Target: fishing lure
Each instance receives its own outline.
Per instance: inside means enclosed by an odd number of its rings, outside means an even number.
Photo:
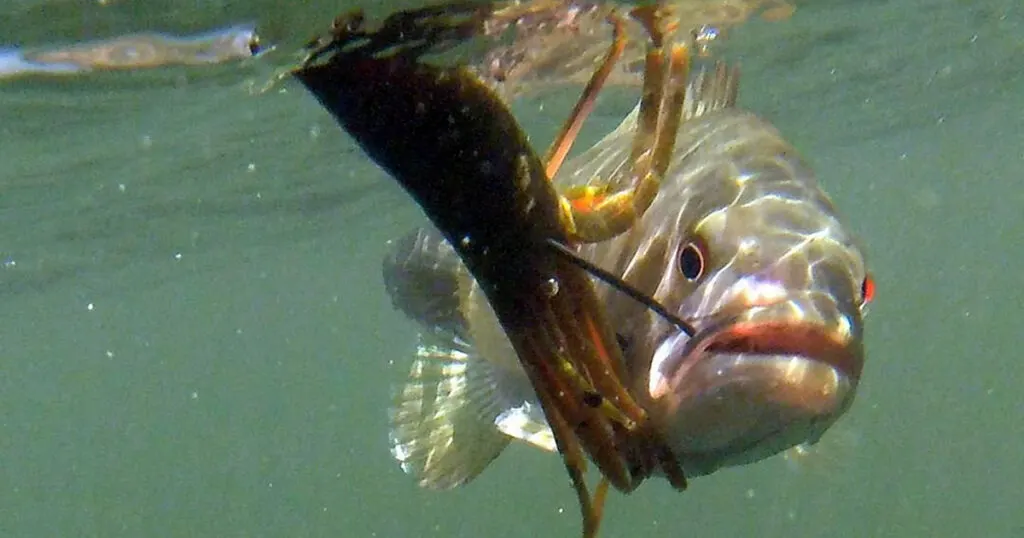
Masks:
[[[652,201],[672,150],[683,94],[665,92],[664,88],[685,88],[688,56],[683,46],[666,48],[660,12],[654,8],[638,8],[633,15],[650,29],[651,42],[646,59],[644,89],[632,163],[624,178],[609,178],[605,185],[625,184],[619,189],[587,187],[559,195],[550,183],[625,43],[618,14],[609,18],[616,31],[612,45],[545,159],[536,155],[519,125],[497,94],[467,68],[436,66],[424,60],[427,55],[440,54],[473,37],[493,31],[494,21],[508,21],[521,14],[522,5],[459,3],[394,13],[372,32],[365,29],[361,12],[336,18],[329,38],[312,43],[312,52],[293,73],[376,163],[397,180],[450,242],[480,284],[525,369],[538,396],[581,503],[585,538],[596,535],[608,483],[629,492],[658,469],[680,490],[687,485],[681,469],[656,432],[648,427],[645,414],[624,385],[622,353],[593,288],[590,276],[564,245],[605,240],[627,229]],[[592,497],[584,479],[587,452],[605,477]]]

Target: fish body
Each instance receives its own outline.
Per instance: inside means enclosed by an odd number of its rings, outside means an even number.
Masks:
[[[852,403],[864,362],[862,312],[869,283],[863,253],[805,163],[772,125],[735,105],[738,75],[720,64],[692,76],[671,163],[650,209],[627,232],[607,241],[578,247],[578,255],[609,271],[698,329],[693,337],[630,297],[598,282],[598,297],[619,337],[628,387],[688,476],[706,475],[722,467],[752,463],[797,445],[815,442]],[[428,227],[398,240],[383,264],[384,283],[395,306],[420,324],[419,341],[408,380],[398,391],[391,414],[393,455],[423,486],[444,489],[472,480],[514,438],[551,451],[557,448],[531,385],[483,293],[450,244]],[[563,167],[555,182],[561,186],[602,185],[630,163],[630,141],[638,120],[635,109],[617,129]]]

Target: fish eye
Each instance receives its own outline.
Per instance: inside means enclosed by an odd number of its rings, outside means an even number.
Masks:
[[[692,282],[697,280],[704,274],[705,264],[705,255],[699,245],[695,242],[691,241],[683,246],[680,250],[678,256],[678,264],[679,270],[683,277]]]
[[[866,305],[873,300],[875,293],[875,284],[871,275],[866,275],[861,286],[861,305]]]

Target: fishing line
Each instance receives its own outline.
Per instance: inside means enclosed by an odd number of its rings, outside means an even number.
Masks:
[[[545,239],[547,245],[564,258],[583,269],[597,278],[633,299],[656,313],[691,337],[695,335],[697,331],[693,325],[672,313],[654,299],[630,285],[620,278],[608,271],[579,256],[564,244],[552,238]]]

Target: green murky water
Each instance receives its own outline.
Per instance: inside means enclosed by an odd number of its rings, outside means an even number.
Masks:
[[[391,308],[378,276],[387,241],[421,221],[417,209],[356,150],[322,110],[292,82],[258,98],[246,90],[270,76],[274,67],[256,61],[215,67],[98,74],[75,78],[0,80],[0,536],[21,537],[573,537],[578,531],[577,507],[558,458],[515,446],[472,486],[450,493],[421,492],[394,464],[387,451],[385,408],[414,338],[413,327]],[[700,479],[682,496],[653,481],[629,497],[612,496],[603,537],[1024,537],[1024,371],[1021,337],[1024,249],[1024,9],[1017,0],[822,0],[803,7],[788,23],[752,23],[734,32],[724,51],[745,66],[741,102],[773,120],[815,165],[824,184],[866,242],[879,290],[867,323],[869,360],[858,401],[815,455],[796,465],[782,458]],[[147,29],[190,32],[255,20],[265,40],[287,48],[302,42],[340,9],[337,2],[107,2],[13,0],[0,7],[0,43],[30,45],[103,37]],[[561,116],[531,99],[516,106],[524,123],[542,145]],[[586,136],[596,137],[630,106],[623,99],[592,124]]]

